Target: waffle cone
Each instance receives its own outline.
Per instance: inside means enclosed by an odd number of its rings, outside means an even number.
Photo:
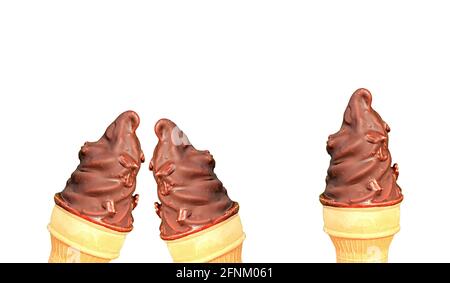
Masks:
[[[245,237],[239,215],[237,214],[228,219],[207,229],[201,231],[184,237],[180,239],[165,241],[167,245],[174,262],[191,263],[238,263],[242,262],[241,256],[242,250],[242,245]]]
[[[324,224],[324,230],[330,237],[336,249],[336,261],[339,262],[367,263],[372,262],[387,262],[389,247],[394,235],[400,230],[400,204],[391,206],[363,208],[345,208],[324,206],[323,210]]]
[[[119,232],[112,230],[84,219],[72,214],[55,204],[52,214],[50,224],[47,226],[51,236],[51,241],[52,247],[49,258],[49,263],[73,263],[77,262],[82,263],[94,262],[101,263],[106,263],[118,257],[127,233]]]

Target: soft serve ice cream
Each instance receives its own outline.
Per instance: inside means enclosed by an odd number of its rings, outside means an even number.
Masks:
[[[403,198],[400,187],[396,183],[399,173],[398,164],[391,165],[392,160],[388,147],[388,134],[390,130],[389,126],[371,106],[372,98],[370,92],[364,89],[359,89],[352,96],[345,112],[341,129],[336,133],[328,137],[327,150],[331,157],[326,183],[326,190],[319,198],[323,205],[342,207],[368,207],[392,205],[401,202]]]
[[[162,239],[173,240],[197,232],[220,222],[237,213],[239,209],[238,204],[230,199],[225,188],[214,172],[215,162],[209,151],[199,151],[191,145],[187,137],[171,120],[162,119],[155,125],[155,132],[159,140],[153,155],[150,166],[157,184],[157,190],[160,203],[155,204],[157,214],[161,219],[160,231]]]
[[[80,163],[67,182],[65,189],[55,195],[55,203],[70,212],[88,220],[109,228],[119,231],[131,231],[133,222],[132,211],[137,204],[138,195],[133,195],[136,187],[136,177],[139,171],[141,164],[144,160],[144,155],[135,132],[139,124],[139,117],[134,111],[128,111],[121,114],[107,129],[102,137],[97,142],[86,142],[82,147],[79,153]]]

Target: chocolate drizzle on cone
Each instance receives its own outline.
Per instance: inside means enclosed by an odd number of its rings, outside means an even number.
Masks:
[[[365,89],[358,89],[352,96],[345,112],[343,121],[340,131],[328,137],[327,151],[330,155],[331,159],[326,180],[327,185],[324,193],[319,197],[323,205],[342,207],[367,207],[392,205],[401,202],[403,198],[400,187],[396,183],[399,172],[397,163],[391,169],[391,157],[388,147],[388,133],[391,129],[371,107],[372,97],[369,91]]]
[[[150,167],[157,183],[159,199],[161,203],[155,203],[156,214],[161,218],[160,235],[165,240],[172,240],[200,231],[220,222],[237,213],[239,208],[237,203],[230,200],[222,183],[214,173],[215,161],[209,151],[198,151],[190,143],[187,137],[171,120],[161,119],[155,126],[155,132],[159,140],[150,163]]]

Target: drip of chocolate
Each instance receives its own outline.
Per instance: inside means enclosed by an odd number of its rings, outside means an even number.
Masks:
[[[365,89],[358,89],[352,96],[345,112],[343,121],[340,131],[328,137],[327,150],[331,157],[326,184],[325,192],[320,196],[320,200],[323,205],[342,207],[372,207],[393,205],[402,201],[403,197],[400,187],[396,183],[399,172],[397,163],[391,167],[391,157],[388,147],[388,133],[390,129],[375,110],[371,108],[372,97],[369,91]]]
[[[214,172],[215,162],[209,151],[198,151],[190,143],[187,137],[171,120],[161,119],[155,126],[155,132],[159,140],[150,163],[150,167],[157,183],[158,195],[161,203],[155,203],[156,212],[162,221],[160,226],[161,238],[165,240],[173,240],[200,231],[227,219],[238,212],[239,206],[228,197],[226,190]]]
[[[133,222],[132,211],[137,204],[138,195],[133,196],[136,186],[136,177],[144,159],[139,140],[135,132],[139,124],[139,116],[134,111],[128,111],[121,114],[107,129],[103,136],[96,142],[86,142],[81,148],[79,155],[80,163],[67,182],[65,189],[54,196],[56,204],[77,215],[93,222],[118,231],[131,231]]]

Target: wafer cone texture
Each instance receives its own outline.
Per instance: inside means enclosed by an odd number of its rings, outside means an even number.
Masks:
[[[185,263],[204,263],[208,262],[213,263],[238,263],[242,262],[241,253],[242,255],[242,247],[245,236],[239,215],[237,214],[220,223],[206,229],[179,239],[167,241],[166,242],[174,262]]]
[[[55,204],[52,214],[50,224],[47,226],[51,236],[52,249],[49,258],[49,263],[106,263],[118,257],[127,233],[115,231],[94,223],[72,214]]]
[[[328,233],[336,249],[336,262],[357,262],[361,263],[380,262],[387,262],[389,249],[390,244],[394,236],[400,229],[400,204],[391,206],[363,208],[346,208],[323,206],[324,227],[324,231]]]

